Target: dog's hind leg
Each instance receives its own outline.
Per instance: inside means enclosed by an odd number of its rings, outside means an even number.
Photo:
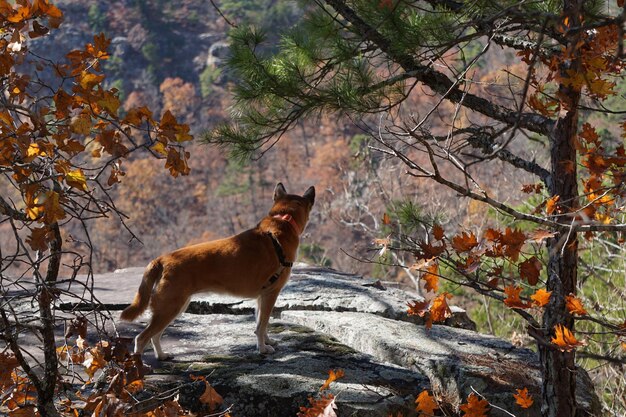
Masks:
[[[179,303],[170,300],[166,303],[154,303],[153,312],[149,325],[135,338],[135,353],[142,354],[149,340],[151,341],[155,352],[155,356],[160,360],[171,358],[171,355],[167,355],[161,348],[160,340],[161,336],[166,328],[180,313],[186,309],[189,299]]]
[[[172,359],[173,355],[165,353],[162,348],[161,343],[161,338],[165,330],[164,328],[163,330],[151,338],[151,342],[156,356],[159,360]],[[190,297],[182,307],[177,314],[175,318],[181,314],[185,312],[190,302]]]
[[[269,338],[267,331],[270,316],[275,303],[280,292],[280,288],[267,293],[265,293],[258,297],[257,301],[256,326],[255,334],[257,335],[257,347],[260,353],[272,353],[276,350],[270,345],[276,345],[277,343]]]

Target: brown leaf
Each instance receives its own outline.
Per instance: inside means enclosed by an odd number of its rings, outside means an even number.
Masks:
[[[77,335],[83,339],[86,339],[87,335],[87,319],[83,316],[78,316],[71,320],[68,326],[65,335],[65,339],[69,338],[74,335]]]
[[[452,238],[452,247],[458,252],[465,252],[469,251],[478,245],[476,237],[472,232],[467,233],[465,232],[461,232],[463,233]]]
[[[205,391],[199,399],[200,402],[209,406],[209,411],[215,411],[223,403],[223,399],[211,385],[205,380],[206,386]]]
[[[537,284],[538,282],[542,266],[541,262],[534,256],[519,264],[519,270],[521,278],[527,280],[529,284],[533,286]]]
[[[442,227],[440,225],[436,224],[435,223],[432,230],[433,236],[435,239],[440,241],[441,240],[444,238],[444,231]]]

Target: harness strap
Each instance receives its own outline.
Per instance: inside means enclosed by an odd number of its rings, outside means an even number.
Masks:
[[[272,242],[274,248],[279,261],[280,265],[278,269],[269,279],[267,284],[263,288],[263,289],[267,288],[275,283],[278,279],[285,268],[289,268],[293,266],[293,262],[287,262],[285,258],[284,252],[280,243],[274,235],[274,234],[270,232],[264,233],[269,237]]]

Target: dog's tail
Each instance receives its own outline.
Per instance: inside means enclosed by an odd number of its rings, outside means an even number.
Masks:
[[[141,283],[133,301],[130,306],[123,310],[120,317],[123,320],[128,321],[132,321],[140,315],[147,307],[151,296],[152,290],[155,284],[161,276],[163,269],[161,262],[157,259],[148,265],[144,273]]]

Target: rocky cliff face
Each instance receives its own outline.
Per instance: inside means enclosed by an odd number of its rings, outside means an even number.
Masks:
[[[436,325],[429,329],[405,315],[406,301],[418,298],[415,294],[378,284],[358,276],[343,274],[333,270],[301,266],[294,269],[291,279],[279,298],[269,332],[279,343],[276,354],[263,356],[256,353],[254,330],[253,301],[210,294],[196,296],[186,312],[167,329],[163,338],[164,349],[175,356],[173,361],[156,362],[148,350],[144,356],[155,372],[149,376],[146,394],[184,385],[189,373],[207,375],[212,384],[225,399],[225,407],[232,406],[231,414],[237,416],[294,416],[301,405],[308,405],[307,397],[316,393],[328,375],[328,370],[342,368],[346,376],[332,384],[332,392],[337,396],[338,416],[385,416],[398,411],[410,416],[416,394],[427,388],[446,405],[447,415],[459,415],[458,407],[472,391],[484,396],[492,406],[491,416],[511,415],[499,409],[521,413],[512,395],[517,388],[526,387],[535,398],[539,395],[540,379],[538,358],[533,351],[517,348],[504,340],[472,331],[473,324],[461,309],[456,309],[449,325]],[[96,297],[116,315],[132,298],[141,278],[142,268],[132,268],[94,277]],[[599,402],[586,375],[582,371],[579,375],[579,402],[583,410],[581,415],[599,415]],[[117,329],[125,336],[133,337],[145,323],[145,318],[138,323],[122,324]],[[182,389],[181,400],[194,407],[193,394],[186,397],[189,386]],[[528,411],[528,415],[540,415],[536,405]]]

